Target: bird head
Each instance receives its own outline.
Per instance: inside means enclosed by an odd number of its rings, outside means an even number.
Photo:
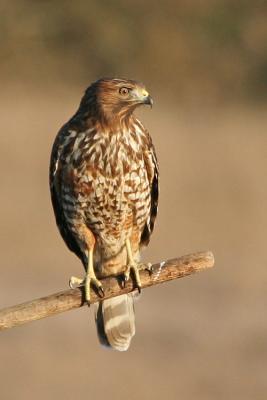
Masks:
[[[106,120],[112,120],[117,119],[121,120],[125,117],[131,115],[135,108],[141,105],[150,105],[152,108],[153,101],[143,84],[132,80],[121,79],[103,78],[93,83],[86,91],[84,98],[89,105],[94,103],[98,114]]]

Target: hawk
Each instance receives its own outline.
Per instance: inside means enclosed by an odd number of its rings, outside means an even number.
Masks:
[[[158,207],[158,166],[155,152],[150,135],[133,113],[138,106],[145,104],[152,106],[152,99],[143,85],[132,80],[104,78],[93,83],[87,88],[76,113],[59,131],[53,145],[50,164],[50,188],[53,207],[58,228],[68,248],[79,257],[85,269],[85,276],[84,280],[74,277],[70,277],[70,285],[81,284],[85,285],[85,298],[90,304],[90,284],[97,288],[99,294],[103,296],[103,289],[99,278],[122,274],[126,281],[132,270],[139,292],[141,287],[139,271],[142,266],[140,262],[140,249],[148,244],[153,229]],[[96,312],[96,322],[98,334],[101,343],[120,351],[127,350],[132,337],[135,333],[133,299],[132,295],[123,295],[99,302]]]

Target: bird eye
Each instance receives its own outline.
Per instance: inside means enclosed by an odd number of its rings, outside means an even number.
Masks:
[[[126,87],[123,87],[119,89],[119,93],[124,96],[125,96],[129,93],[130,89]]]

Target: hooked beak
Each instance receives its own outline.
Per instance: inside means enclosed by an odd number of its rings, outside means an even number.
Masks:
[[[152,109],[153,101],[151,97],[148,92],[144,89],[145,90],[142,90],[141,96],[141,100],[143,104],[150,105]]]
[[[135,103],[136,105],[140,105],[144,104],[146,105],[150,105],[152,109],[153,102],[152,98],[146,90],[142,88],[143,89],[137,89],[133,91],[133,95],[132,99]]]
[[[153,104],[153,100],[151,96],[149,95],[147,95],[144,99],[143,104],[150,105],[152,109]]]

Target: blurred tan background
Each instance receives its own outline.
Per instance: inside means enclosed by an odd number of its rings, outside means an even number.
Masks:
[[[267,21],[266,1],[163,1],[81,1],[16,1],[0,3],[0,36],[1,50],[0,73],[1,92],[0,175],[1,184],[0,233],[1,267],[0,308],[45,295],[66,288],[69,276],[82,274],[81,263],[66,248],[56,228],[48,190],[48,169],[51,146],[58,129],[74,113],[85,87],[101,76],[127,77],[143,81],[153,96],[155,104],[153,110],[142,109],[138,114],[152,134],[160,162],[161,182],[160,213],[151,243],[144,255],[145,260],[157,261],[200,250],[212,250],[216,258],[216,267],[210,271],[145,291],[136,306],[137,334],[129,351],[123,354],[105,350],[98,345],[93,318],[93,308],[78,310],[1,333],[0,344],[0,372],[1,400],[26,399],[136,399],[231,400],[266,399],[267,393],[267,251],[267,192],[266,175],[267,153]]]

